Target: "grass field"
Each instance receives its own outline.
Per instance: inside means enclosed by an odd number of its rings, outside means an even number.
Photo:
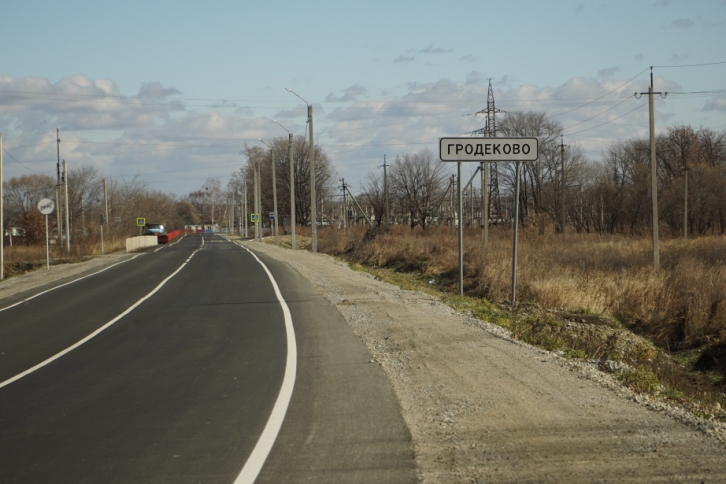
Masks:
[[[46,266],[46,245],[34,245],[30,246],[20,245],[4,246],[4,265],[6,277],[11,277],[29,272]],[[82,262],[90,257],[102,254],[100,237],[88,237],[72,241],[71,253],[69,254],[62,248],[52,244],[49,252],[51,265],[67,263]],[[106,253],[125,250],[125,239],[106,239],[103,245]]]
[[[516,336],[538,345],[580,357],[623,360],[637,368],[621,378],[633,387],[653,390],[655,382],[663,382],[673,395],[698,396],[700,400],[723,401],[726,380],[726,236],[712,236],[688,240],[668,239],[661,241],[661,270],[655,273],[652,263],[651,239],[608,235],[549,234],[527,229],[520,232],[517,298],[520,303],[516,309],[510,306],[511,282],[512,230],[490,228],[489,244],[483,247],[480,228],[465,230],[464,283],[466,299],[457,302],[452,299],[458,290],[457,234],[448,227],[411,230],[403,226],[394,226],[389,233],[370,234],[362,227],[351,228],[347,237],[343,231],[327,228],[319,230],[319,251],[338,256],[387,278],[406,278],[412,287],[439,292],[452,303],[511,329]],[[626,333],[644,337],[631,340]]]

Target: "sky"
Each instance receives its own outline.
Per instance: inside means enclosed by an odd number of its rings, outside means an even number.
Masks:
[[[497,108],[507,112],[519,110],[543,111],[563,125],[565,144],[582,147],[589,160],[598,162],[606,145],[648,134],[647,96],[637,100],[633,93],[647,91],[652,65],[655,92],[668,92],[666,99],[656,98],[656,131],[683,124],[726,131],[726,0],[576,1],[379,1],[207,1],[56,2],[27,0],[5,4],[0,21],[0,128],[3,138],[4,179],[34,173],[56,174],[56,129],[60,129],[60,156],[71,166],[94,165],[103,177],[129,180],[138,176],[152,189],[184,196],[213,176],[225,184],[246,160],[240,150],[287,135],[286,129],[301,137],[306,133],[306,103],[284,89],[289,87],[313,106],[315,140],[329,156],[337,173],[358,192],[369,174],[398,155],[429,149],[438,157],[438,137],[459,136],[483,126],[488,84],[491,79]]]

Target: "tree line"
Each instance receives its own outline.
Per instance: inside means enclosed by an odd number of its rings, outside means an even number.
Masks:
[[[561,232],[563,204],[565,229],[588,233],[615,233],[639,235],[647,232],[651,225],[650,172],[650,143],[648,138],[633,138],[612,143],[603,150],[601,162],[589,161],[582,147],[576,144],[564,145],[561,123],[548,119],[544,112],[512,112],[498,125],[498,135],[509,137],[537,137],[539,141],[539,160],[522,163],[520,186],[520,223],[537,227],[542,232],[548,227]],[[674,234],[683,231],[686,196],[688,231],[693,234],[724,233],[726,226],[726,132],[680,125],[666,129],[656,140],[657,176],[659,203],[659,225]],[[387,172],[390,221],[424,228],[433,223],[450,223],[457,220],[456,207],[457,180],[446,173],[446,167],[429,149],[397,155]],[[510,223],[514,212],[515,163],[491,163],[487,194],[490,224]],[[369,174],[361,197],[370,205],[378,223],[383,220],[385,211],[384,176],[380,169]],[[480,225],[482,218],[480,182],[475,178],[464,194],[463,224]],[[688,175],[688,194],[684,189]],[[466,186],[469,180],[464,178],[461,183]]]

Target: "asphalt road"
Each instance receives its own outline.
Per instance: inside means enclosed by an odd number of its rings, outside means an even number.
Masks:
[[[259,455],[260,441],[281,392],[289,347],[282,305],[263,266],[251,253],[221,237],[196,235],[183,238],[179,243],[151,252],[2,311],[47,287],[0,301],[0,483],[25,482],[175,482],[235,483],[251,455]],[[373,483],[416,481],[412,443],[390,383],[339,313],[297,273],[284,264],[259,256],[274,278],[291,316],[296,347],[294,388],[281,424],[255,482]],[[77,343],[105,326],[101,332],[74,348]]]

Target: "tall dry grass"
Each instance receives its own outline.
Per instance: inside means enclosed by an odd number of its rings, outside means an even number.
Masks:
[[[637,332],[645,335],[664,347],[680,349],[726,340],[726,237],[716,236],[686,240],[674,239],[661,242],[661,270],[656,274],[652,267],[652,251],[650,239],[608,235],[586,235],[570,234],[565,238],[553,233],[540,234],[537,229],[526,229],[521,232],[518,259],[518,300],[535,303],[543,307],[612,315]],[[455,290],[458,276],[457,234],[448,227],[411,230],[406,227],[394,226],[390,233],[367,239],[363,228],[351,228],[349,238],[341,231],[328,227],[319,231],[319,250],[340,255],[369,266],[385,267],[430,276],[446,289]],[[482,247],[480,229],[466,229],[464,266],[466,294],[500,302],[508,301],[511,289],[511,229],[494,228],[490,230],[489,246]]]
[[[28,272],[46,266],[46,245],[16,245],[4,247],[4,262],[5,274],[10,277]],[[62,247],[52,243],[49,248],[50,261],[51,265],[84,261],[89,257],[102,254],[100,236],[89,236],[72,240],[70,254]],[[104,242],[104,253],[110,253],[125,249],[125,238],[106,238]]]

